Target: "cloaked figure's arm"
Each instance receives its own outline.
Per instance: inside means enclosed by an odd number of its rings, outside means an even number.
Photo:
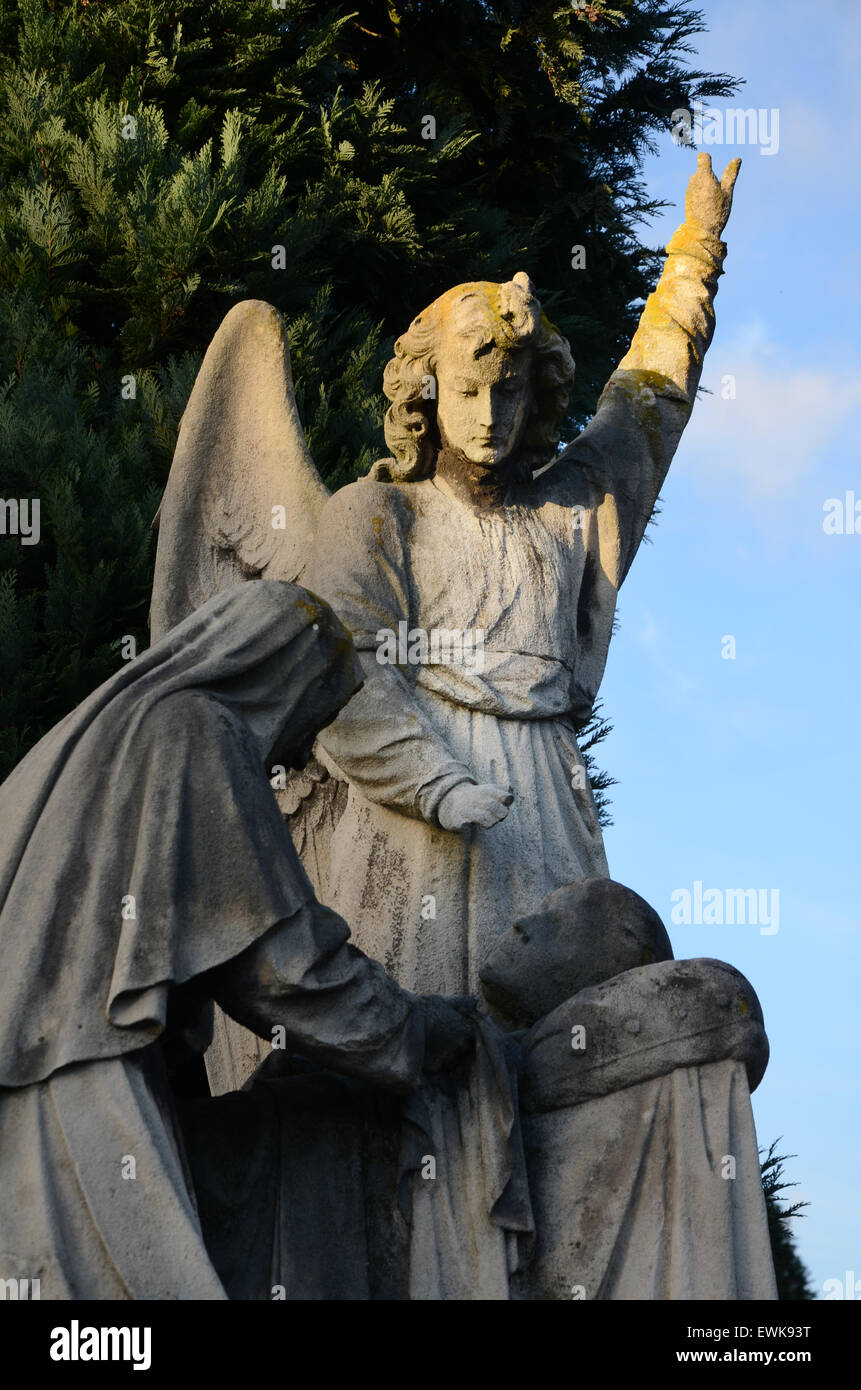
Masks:
[[[381,966],[349,943],[349,927],[337,913],[313,900],[231,960],[210,973],[207,983],[216,1002],[235,1020],[271,1042],[274,1028],[282,1026],[291,1049],[333,1069],[401,1091],[415,1087],[422,1071],[442,1070],[472,1049],[474,1033],[469,1018],[475,1001],[414,995],[400,987]]]

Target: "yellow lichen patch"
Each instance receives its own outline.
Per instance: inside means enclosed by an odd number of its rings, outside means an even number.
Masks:
[[[560,331],[557,327],[547,316],[542,309],[541,314],[541,326],[545,333],[555,334],[561,336]]]
[[[448,321],[455,333],[469,332],[484,328],[495,345],[508,350],[520,339],[531,337],[538,325],[537,301],[525,297],[521,286],[512,282],[465,282],[454,287],[438,298],[431,307],[431,315],[443,322]]]
[[[295,607],[300,610],[304,610],[308,614],[311,619],[318,619],[325,613],[322,604],[313,604],[309,603],[303,599],[295,599]]]
[[[626,358],[613,375],[608,386],[624,394],[636,419],[639,428],[645,433],[652,457],[660,462],[663,458],[664,444],[661,416],[658,404],[659,399],[671,399],[690,408],[685,395],[675,383],[663,373],[653,370],[625,365]]]

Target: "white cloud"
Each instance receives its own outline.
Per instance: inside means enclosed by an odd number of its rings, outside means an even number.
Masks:
[[[790,365],[768,338],[766,327],[759,320],[751,320],[707,362],[703,383],[713,394],[699,399],[679,451],[678,466],[716,482],[726,481],[736,495],[739,482],[748,501],[755,503],[796,494],[801,480],[821,470],[836,436],[846,433],[849,420],[861,407],[861,374],[852,371],[834,372],[812,365]],[[729,389],[728,377],[734,381],[735,399],[724,399],[722,392]]]

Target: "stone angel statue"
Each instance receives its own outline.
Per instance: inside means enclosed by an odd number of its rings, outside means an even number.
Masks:
[[[631,566],[694,401],[714,322],[713,302],[727,247],[720,238],[729,215],[739,160],[718,181],[704,153],[687,189],[685,220],[670,240],[661,280],[647,302],[629,350],[606,385],[589,425],[561,452],[558,441],[575,369],[569,345],[543,314],[528,276],[454,286],[412,320],[384,374],[386,457],[368,475],[329,497],[306,448],[294,401],[283,325],[272,307],[251,301],[232,308],[212,342],[188,404],[162,506],[152,614],[154,638],[221,587],[257,577],[296,579],[330,603],[352,635],[366,676],[363,688],[318,737],[315,761],[286,792],[290,828],[316,891],[349,922],[355,942],[410,990],[454,994],[476,991],[480,967],[506,925],[567,882],[609,874],[596,810],[576,736],[592,710],[605,667],[618,591]]]

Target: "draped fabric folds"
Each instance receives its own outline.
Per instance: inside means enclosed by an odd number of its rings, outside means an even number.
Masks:
[[[157,1038],[165,1026],[168,990],[230,959],[314,897],[263,771],[263,762],[282,730],[306,723],[309,702],[321,722],[349,698],[360,679],[347,635],[325,606],[305,591],[290,584],[258,581],[217,596],[106,682],[37,744],[0,788],[0,1086],[17,1087],[43,1079],[68,1063],[118,1056]]]

